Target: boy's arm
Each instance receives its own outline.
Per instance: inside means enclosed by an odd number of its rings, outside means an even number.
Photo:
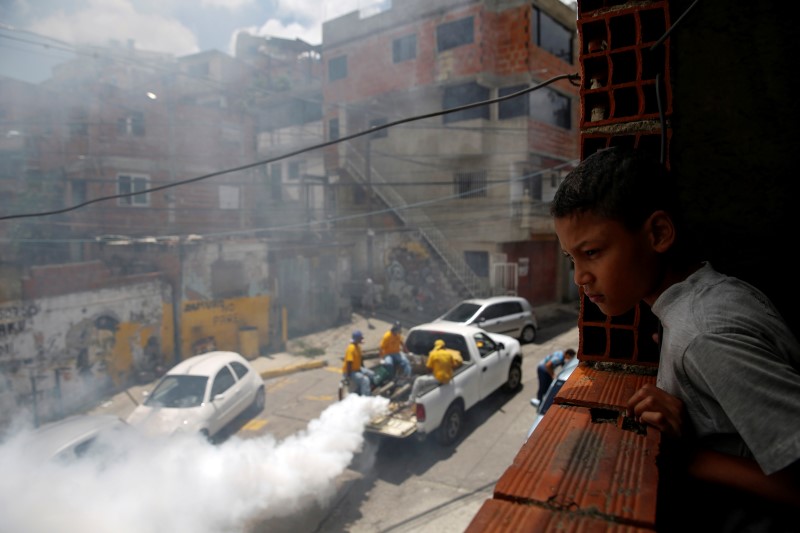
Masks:
[[[769,500],[800,507],[800,460],[790,466],[768,476],[764,474],[762,470],[754,460],[729,455],[706,449],[698,449],[691,457],[688,468],[689,475],[699,480],[731,487],[760,496]]]
[[[800,507],[800,459],[777,473],[765,475],[755,460],[730,455],[706,449],[699,448],[693,451],[688,466],[688,474],[696,479],[729,487],[760,496],[769,500]],[[651,384],[647,384],[634,393],[628,401],[627,408],[629,416],[634,416],[636,420],[652,426],[669,436],[679,438],[686,433],[685,425],[686,417],[685,407],[682,400]]]
[[[645,423],[672,437],[679,437],[683,436],[686,417],[685,407],[682,400],[666,392],[652,384],[646,384],[634,393],[628,401],[627,406],[628,415],[634,417],[638,422]]]

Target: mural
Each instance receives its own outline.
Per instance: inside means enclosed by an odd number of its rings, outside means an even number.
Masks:
[[[383,297],[383,308],[422,313],[426,316],[437,316],[448,309],[454,298],[452,289],[437,262],[431,255],[426,246],[416,239],[406,239],[386,249],[384,256],[384,268],[386,280]]]

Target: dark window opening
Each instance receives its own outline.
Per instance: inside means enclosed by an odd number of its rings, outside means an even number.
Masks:
[[[305,124],[322,120],[322,107],[321,103],[322,97],[320,93],[307,99],[294,99],[288,102],[281,102],[281,104],[271,108],[259,116],[259,126],[262,131],[272,131],[290,126]]]
[[[79,204],[85,202],[87,199],[87,184],[85,180],[75,180],[71,182],[71,201],[73,205]]]
[[[293,180],[298,180],[300,177],[300,166],[301,166],[299,161],[289,161],[287,171],[288,179]]]
[[[442,24],[436,28],[437,50],[440,52],[460,46],[472,43],[474,39],[473,34],[474,29],[473,16],[462,19]]]
[[[490,90],[474,82],[461,85],[446,87],[444,91],[442,105],[443,109],[449,109],[487,100],[489,100]],[[446,124],[454,122],[479,118],[488,120],[490,117],[490,112],[488,104],[443,115],[443,122]]]
[[[498,116],[500,120],[507,119],[519,116],[528,116],[529,100],[528,93],[499,102]],[[526,84],[505,88],[500,88],[497,96],[502,97],[515,93],[528,87]]]
[[[281,163],[276,163],[269,166],[271,193],[273,200],[282,200],[282,180]]]
[[[533,7],[533,22],[534,30],[532,34],[535,44],[539,47],[570,64],[573,62],[573,53],[572,49],[573,37],[574,32],[568,29],[539,8]]]
[[[329,120],[329,140],[336,140],[340,138],[339,119],[335,118]]]
[[[396,63],[417,58],[416,57],[416,52],[417,42],[416,33],[393,40],[393,62]]]
[[[362,205],[366,204],[367,200],[367,192],[362,186],[355,185],[353,188],[353,200],[354,204],[358,205]]]
[[[555,91],[548,88],[543,88],[530,93],[530,115],[533,119],[566,129],[571,129],[571,99]]]
[[[340,56],[330,59],[328,65],[329,69],[329,81],[334,81],[346,78],[347,76],[347,56]]]
[[[464,251],[464,258],[467,264],[477,276],[484,278],[488,278],[489,274],[489,256],[488,252],[482,251]]]
[[[369,121],[369,127],[371,128],[385,125],[388,122],[386,118],[377,118]],[[374,132],[369,136],[372,138],[383,138],[388,137],[388,128],[384,128]]]

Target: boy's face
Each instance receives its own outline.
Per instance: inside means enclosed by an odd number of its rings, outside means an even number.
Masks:
[[[570,257],[574,265],[574,282],[583,287],[586,297],[598,306],[603,313],[609,316],[615,316],[630,311],[641,299],[652,304],[657,295],[652,295],[661,281],[659,255],[653,248],[651,236],[647,229],[649,225],[645,224],[641,230],[633,232],[625,228],[621,223],[590,213],[581,213],[562,218],[554,218],[555,229],[563,252]]]

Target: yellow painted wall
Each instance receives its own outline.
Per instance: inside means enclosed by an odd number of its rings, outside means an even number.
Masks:
[[[161,324],[160,339],[162,351],[166,360],[170,361],[174,360],[175,347],[174,334],[173,305],[170,303],[164,303],[162,307],[163,309],[162,314],[163,316]]]
[[[255,296],[229,299],[188,301],[183,303],[181,316],[182,352],[184,358],[213,349],[242,352],[240,332],[240,328],[253,327],[258,330],[259,346],[266,346],[269,341],[269,320],[270,296]]]

